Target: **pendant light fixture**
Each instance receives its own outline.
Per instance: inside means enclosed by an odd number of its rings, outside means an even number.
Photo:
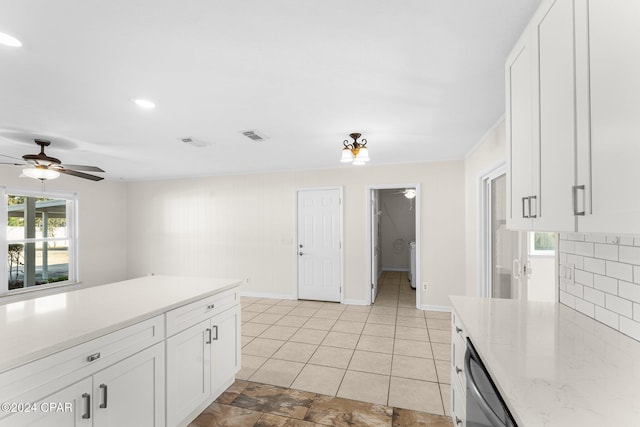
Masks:
[[[346,163],[351,163],[354,165],[363,165],[370,160],[367,147],[367,140],[363,138],[359,143],[358,140],[362,134],[359,133],[352,133],[349,135],[354,141],[344,140],[343,143],[344,147],[342,153],[341,162]]]

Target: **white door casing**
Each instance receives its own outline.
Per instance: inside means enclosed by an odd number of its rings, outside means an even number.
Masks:
[[[371,226],[370,231],[372,244],[371,247],[371,303],[374,304],[377,294],[377,282],[379,273],[378,269],[379,261],[379,221],[378,208],[379,210],[378,201],[378,190],[372,189],[371,192]]]
[[[297,191],[297,277],[298,299],[341,302],[342,274],[342,190],[338,188],[323,189],[303,189]]]

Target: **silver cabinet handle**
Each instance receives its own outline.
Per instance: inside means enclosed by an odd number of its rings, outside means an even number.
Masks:
[[[101,354],[98,352],[99,353],[95,353],[88,356],[87,359],[88,362],[92,362],[100,358]]]
[[[530,199],[527,197],[522,197],[522,217],[525,218],[530,218],[529,214],[525,215],[525,209],[526,201]],[[530,208],[530,202],[529,204],[529,210]]]
[[[582,211],[578,211],[578,199],[577,194],[578,190],[585,190],[585,186],[583,185],[575,185],[577,186],[572,186],[572,199],[573,211],[573,215],[578,216],[583,216],[585,215],[584,204],[584,196],[583,199],[583,209]]]
[[[215,307],[215,305],[213,304],[209,304],[211,305],[207,305],[207,309],[214,309]]]
[[[303,252],[299,252],[299,256],[303,256],[305,254]]]
[[[456,333],[459,333],[460,334],[463,330],[457,326],[455,326]]]
[[[212,330],[209,328],[206,329],[206,330],[208,334],[208,338],[207,341],[204,342],[207,344],[211,344],[212,342]]]
[[[462,371],[463,370],[458,367],[456,365],[455,368],[456,374],[460,374]]]
[[[215,337],[212,339],[218,341],[218,327],[219,326],[215,325],[213,327],[215,330]]]
[[[91,415],[91,398],[90,394],[86,393],[83,393],[81,398],[85,399],[86,404],[85,409],[86,407],[86,413],[82,415],[82,419],[90,419]]]
[[[529,213],[529,217],[532,218],[537,218],[537,196],[530,196],[529,198],[528,196]],[[532,200],[535,201],[534,205],[535,209],[535,213],[532,212],[534,212],[532,209]]]
[[[107,408],[107,398],[108,400],[107,393],[107,386],[106,384],[102,384],[98,387],[103,390],[103,402],[98,406],[101,408]]]
[[[456,415],[455,419],[456,425],[460,425],[462,424],[462,420],[458,417]]]

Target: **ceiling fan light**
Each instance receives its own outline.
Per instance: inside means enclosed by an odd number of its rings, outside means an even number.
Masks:
[[[368,149],[365,147],[361,147],[359,150],[357,157],[357,159],[363,162],[367,162],[371,160],[370,159],[368,153]]]
[[[145,99],[132,99],[133,102],[140,107],[144,109],[153,109],[157,106],[153,102]]]
[[[0,45],[3,45],[13,47],[20,47],[23,45],[22,44],[19,40],[12,36],[8,34],[0,32]]]
[[[344,148],[342,151],[342,156],[340,161],[343,163],[349,163],[353,161],[354,159],[353,155],[350,149],[348,148]]]
[[[28,177],[41,180],[49,180],[58,178],[61,174],[59,172],[51,169],[45,168],[41,168],[35,167],[37,168],[26,168],[22,170],[23,174]]]
[[[412,199],[416,197],[416,190],[414,189],[408,189],[404,192],[404,196],[408,199]]]

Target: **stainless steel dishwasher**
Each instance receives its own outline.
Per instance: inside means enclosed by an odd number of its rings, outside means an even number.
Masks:
[[[465,362],[467,383],[466,404],[466,415],[467,419],[466,424],[467,427],[517,427],[516,423],[499,393],[471,341],[467,338],[467,346],[465,354]]]

